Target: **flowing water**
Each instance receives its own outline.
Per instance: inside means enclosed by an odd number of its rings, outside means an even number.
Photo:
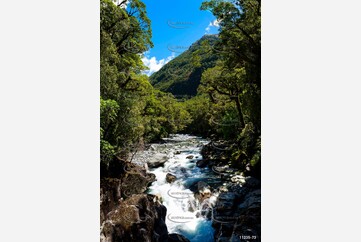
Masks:
[[[218,194],[214,190],[209,198],[199,201],[193,192],[197,186],[197,182],[201,181],[206,182],[211,188],[221,184],[221,179],[214,174],[209,168],[198,168],[195,163],[203,158],[200,152],[203,145],[207,144],[210,141],[194,136],[177,134],[165,139],[163,144],[152,144],[149,149],[136,154],[134,158],[134,162],[143,165],[147,162],[162,159],[166,161],[163,165],[157,168],[149,168],[149,172],[155,174],[157,179],[149,188],[148,193],[156,195],[162,200],[167,209],[166,223],[169,233],[178,233],[183,235],[188,238],[191,242],[213,242],[214,240],[212,224],[212,220],[205,218],[210,211],[205,209],[213,206]],[[173,183],[168,183],[166,180],[167,173],[171,173],[177,177]]]

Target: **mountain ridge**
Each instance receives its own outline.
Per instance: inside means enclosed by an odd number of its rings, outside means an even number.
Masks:
[[[213,46],[218,39],[218,35],[204,35],[203,37],[195,42],[184,52],[166,64],[158,71],[152,74],[149,79],[151,84],[156,88],[164,92],[169,92],[176,96],[192,97],[196,95],[198,86],[199,86],[202,74],[206,69],[214,67],[219,57],[215,55],[210,55],[206,46]]]

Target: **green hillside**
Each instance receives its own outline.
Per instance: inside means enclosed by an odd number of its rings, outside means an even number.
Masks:
[[[217,35],[206,35],[190,46],[190,48],[165,65],[157,72],[150,76],[150,82],[155,88],[165,92],[169,92],[177,96],[195,96],[197,93],[197,89],[200,83],[202,74],[206,69],[214,67],[218,57],[217,55],[211,55],[211,48],[218,39]]]

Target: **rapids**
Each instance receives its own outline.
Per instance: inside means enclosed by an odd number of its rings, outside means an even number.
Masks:
[[[215,203],[217,196],[217,192],[213,192],[210,197],[201,202],[195,198],[195,191],[197,186],[197,182],[202,181],[211,187],[215,187],[221,184],[221,179],[208,168],[198,168],[195,163],[203,158],[200,152],[203,145],[209,143],[209,140],[204,139],[194,136],[177,134],[165,139],[163,144],[151,144],[149,149],[137,153],[134,157],[133,162],[147,167],[146,164],[156,157],[162,157],[166,160],[163,166],[155,168],[149,168],[149,172],[155,174],[157,180],[148,188],[148,193],[157,195],[167,209],[166,223],[169,233],[178,233],[183,235],[188,238],[191,242],[214,242],[214,230],[211,225],[212,224],[210,207]],[[168,183],[166,179],[167,172],[176,176],[176,180],[172,183]],[[208,219],[206,218],[208,213]]]

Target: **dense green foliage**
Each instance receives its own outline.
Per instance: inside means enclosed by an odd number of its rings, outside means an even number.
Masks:
[[[256,0],[224,1],[220,0],[211,0],[203,3],[201,9],[211,11],[220,23],[220,33],[214,42],[203,44],[192,52],[192,65],[203,69],[197,96],[186,101],[185,105],[187,110],[192,116],[192,122],[185,131],[206,136],[214,135],[217,137],[234,143],[231,160],[234,165],[244,169],[249,169],[258,175],[260,171],[261,133],[261,109],[260,105],[261,91],[261,79],[260,72],[261,68],[260,1]],[[211,55],[216,62],[210,66],[205,66],[203,62],[194,60],[209,59]],[[178,63],[177,57],[172,61]]]
[[[141,143],[158,139],[181,130],[190,122],[189,113],[177,102],[173,96],[156,90],[150,84],[147,76],[141,73],[146,68],[141,61],[142,54],[152,46],[150,21],[147,17],[145,5],[140,0],[133,0],[129,2],[127,9],[117,6],[110,0],[101,0],[100,9],[100,84],[101,90],[100,107],[101,125],[100,129],[101,139],[101,161],[106,163],[115,155],[126,157],[130,153]]]
[[[233,163],[242,167],[252,167],[256,172],[260,173],[260,150],[261,128],[261,109],[260,105],[261,93],[261,0],[241,0],[233,1],[211,0],[203,3],[201,7],[202,10],[210,10],[220,23],[220,27],[219,40],[213,48],[213,53],[221,56],[216,66],[205,71],[202,76],[201,85],[200,89],[209,95],[213,104],[218,104],[225,101],[232,104],[237,112],[238,120],[238,125],[234,127],[238,134],[236,138],[237,145],[233,155]],[[228,120],[235,120],[234,112],[227,112]],[[223,125],[227,124],[223,121]]]
[[[206,35],[195,43],[186,51],[171,61],[149,78],[141,73],[146,69],[141,60],[143,53],[152,47],[150,21],[147,17],[145,5],[139,0],[130,1],[126,9],[115,5],[109,0],[101,0],[101,29],[100,34],[101,46],[100,50],[101,86],[101,158],[103,162],[109,161],[114,155],[126,156],[140,143],[158,140],[172,133],[183,132],[226,140],[233,144],[231,161],[233,165],[259,173],[261,148],[261,110],[260,106],[261,82],[261,45],[260,12],[261,4],[259,0],[210,0],[203,3],[200,10],[210,10],[218,20],[220,27],[219,35]],[[181,102],[179,96],[186,97]]]
[[[213,55],[206,46],[212,46],[218,39],[216,35],[205,35],[199,40],[191,45],[188,50],[187,50],[165,65],[157,72],[150,77],[150,80],[154,87],[160,90],[171,93],[177,96],[195,96],[197,93],[197,89],[199,85],[203,71],[209,68],[214,67],[218,58],[218,55]]]

